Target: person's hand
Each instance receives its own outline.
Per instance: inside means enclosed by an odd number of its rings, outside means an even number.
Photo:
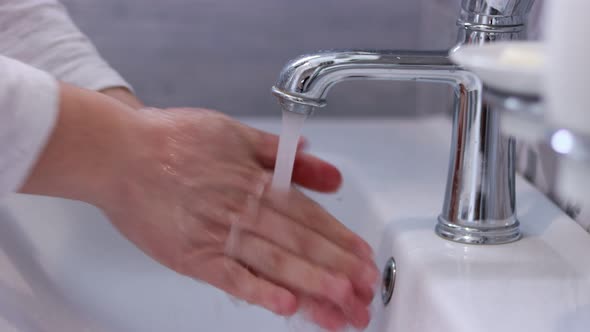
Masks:
[[[141,109],[145,107],[143,103],[135,96],[133,92],[123,87],[114,87],[110,88],[104,89],[99,92],[110,97],[132,108],[137,110]]]
[[[101,208],[120,231],[146,253],[164,265],[184,275],[204,281],[237,297],[282,315],[290,315],[299,309],[307,311],[315,322],[333,331],[349,323],[360,328],[367,326],[369,318],[367,307],[373,296],[372,286],[378,275],[369,246],[299,191],[292,189],[287,193],[274,193],[268,189],[279,137],[246,126],[217,112],[191,109],[160,110],[144,109],[138,111],[102,94],[61,83],[59,119],[49,141],[20,192],[76,199],[93,204]],[[293,182],[310,189],[327,192],[338,190],[342,176],[335,167],[299,150],[295,164]]]
[[[142,110],[146,123],[143,147],[121,168],[100,205],[117,228],[140,248],[154,259],[180,273],[206,282],[250,303],[262,306],[280,315],[291,315],[302,305],[317,323],[329,329],[337,329],[349,323],[358,328],[365,328],[369,320],[368,306],[373,296],[372,286],[379,274],[371,259],[371,249],[362,239],[351,232],[316,204],[293,188],[286,196],[268,190],[278,142],[278,137],[248,127],[217,112],[193,109],[172,109],[168,110]],[[310,155],[299,151],[294,172],[294,182],[321,191],[336,191],[342,180],[336,168]]]

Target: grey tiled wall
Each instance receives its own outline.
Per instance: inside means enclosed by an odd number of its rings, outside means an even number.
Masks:
[[[104,56],[132,83],[143,100],[154,106],[200,106],[216,108],[235,115],[278,115],[278,108],[269,90],[283,64],[293,56],[321,49],[344,48],[414,48],[431,49],[448,47],[454,38],[455,18],[459,4],[445,3],[441,0],[299,0],[295,1],[275,0],[100,0],[63,0],[75,21],[94,41]],[[329,107],[319,115],[365,115],[411,114],[431,107],[417,104],[416,87],[411,83],[349,82],[335,87],[330,96]],[[422,92],[419,99],[424,100]]]

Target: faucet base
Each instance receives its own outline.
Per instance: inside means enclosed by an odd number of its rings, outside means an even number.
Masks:
[[[508,226],[489,228],[476,228],[461,226],[447,221],[440,215],[434,232],[443,239],[465,244],[504,244],[514,242],[520,239],[522,235],[519,228],[520,223],[516,220]]]

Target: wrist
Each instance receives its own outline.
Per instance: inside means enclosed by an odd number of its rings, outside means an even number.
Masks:
[[[146,107],[131,91],[126,88],[122,87],[114,87],[112,88],[108,88],[100,91],[101,93],[119,101],[132,108],[137,110]]]
[[[96,205],[101,206],[108,196],[126,163],[126,159],[140,147],[138,143],[141,129],[141,114],[110,98],[98,93],[62,84],[60,90],[59,116],[49,140],[21,191],[27,193],[60,197],[84,201]]]

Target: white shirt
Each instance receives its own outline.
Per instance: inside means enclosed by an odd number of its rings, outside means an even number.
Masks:
[[[129,84],[102,59],[87,37],[78,30],[69,17],[64,7],[57,0],[0,0],[0,196],[18,190],[25,180],[43,148],[55,123],[58,111],[59,96],[57,80],[88,89],[100,90],[110,87],[125,87],[130,88]]]

